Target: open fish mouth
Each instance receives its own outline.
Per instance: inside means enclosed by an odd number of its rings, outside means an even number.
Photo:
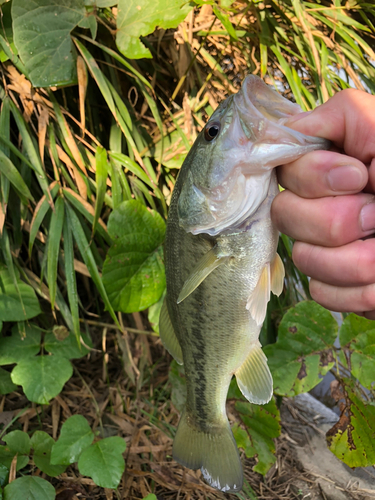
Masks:
[[[292,116],[301,112],[301,108],[283,97],[257,77],[250,74],[244,81],[240,91],[220,105],[208,122],[200,138],[199,148],[205,148],[205,163],[196,169],[191,168],[181,190],[178,207],[180,225],[188,232],[195,234],[205,233],[214,236],[220,233],[240,230],[246,220],[253,215],[267,196],[272,169],[278,166],[295,160],[310,151],[329,148],[330,143],[324,139],[304,135],[285,126],[284,123]],[[215,132],[215,137],[210,136]]]

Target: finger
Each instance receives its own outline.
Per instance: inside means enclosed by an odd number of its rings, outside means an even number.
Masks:
[[[375,283],[375,238],[365,240],[359,240],[337,248],[333,248],[311,245],[307,243],[297,242],[294,244],[292,257],[297,268],[307,275],[316,280],[335,286],[363,286]]]
[[[375,115],[373,111],[375,106],[375,97],[361,91],[353,89],[346,89],[336,94],[325,103],[309,113],[296,115],[289,119],[286,125],[305,134],[328,139],[332,141],[338,147],[343,148],[348,155],[352,157],[356,157],[364,163],[369,163],[375,156],[375,135],[373,132],[375,128]]]
[[[315,280],[310,280],[310,292],[313,299],[324,307],[332,311],[343,312],[356,312],[360,313],[374,311],[375,309],[375,284],[357,287],[337,287]]]
[[[367,236],[375,232],[375,199],[373,195],[363,193],[352,195],[322,198],[318,199],[307,199],[301,198],[290,191],[286,190],[277,195],[272,204],[271,211],[272,220],[279,230],[297,240],[317,245],[332,247],[337,247]]]
[[[371,193],[375,193],[375,157],[371,162],[369,167],[368,168],[368,182],[364,190],[366,192]]]
[[[363,190],[368,181],[368,171],[364,164],[358,160],[335,152],[327,151],[316,151],[307,154],[297,160],[278,169],[277,173],[279,182],[284,187],[304,198],[317,198],[327,196],[356,193]]]

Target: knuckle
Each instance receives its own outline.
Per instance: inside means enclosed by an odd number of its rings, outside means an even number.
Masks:
[[[328,216],[327,223],[327,243],[331,246],[340,246],[346,242],[345,239],[346,234],[344,222],[341,217],[338,217],[336,213],[331,214],[333,215]]]

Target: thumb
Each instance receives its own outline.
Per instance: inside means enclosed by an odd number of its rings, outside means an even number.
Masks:
[[[304,134],[328,139],[332,141],[336,147],[343,149],[347,155],[354,157],[368,164],[375,156],[375,97],[365,92],[353,89],[347,89],[336,94],[325,103],[310,112],[295,115],[286,122],[287,126]]]

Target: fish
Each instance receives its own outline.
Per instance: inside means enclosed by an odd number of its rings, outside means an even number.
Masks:
[[[162,344],[178,363],[184,365],[187,391],[186,402],[173,443],[173,458],[190,469],[201,469],[204,478],[209,485],[223,492],[236,492],[242,489],[243,471],[237,446],[226,413],[227,393],[233,374],[244,397],[251,403],[262,404],[269,402],[273,394],[272,377],[259,341],[260,330],[265,317],[271,292],[278,295],[282,292],[285,272],[283,262],[277,253],[278,233],[271,220],[270,212],[272,201],[279,191],[275,167],[294,160],[311,151],[330,148],[327,140],[302,134],[284,125],[290,117],[302,111],[300,107],[286,99],[256,76],[247,75],[239,92],[230,96],[218,106],[197,138],[181,167],[172,195],[167,223],[164,253],[167,289],[166,296],[161,309],[159,325]]]

